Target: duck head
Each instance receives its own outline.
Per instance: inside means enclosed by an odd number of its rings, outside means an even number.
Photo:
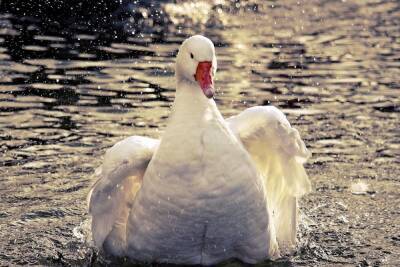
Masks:
[[[198,86],[207,98],[212,98],[215,92],[213,78],[216,72],[217,64],[214,45],[210,39],[200,35],[195,35],[185,40],[182,44],[179,50],[176,61],[176,77],[178,81],[185,80]]]

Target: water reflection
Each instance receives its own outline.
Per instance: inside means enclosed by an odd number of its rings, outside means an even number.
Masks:
[[[337,193],[347,189],[349,178],[373,179],[374,186],[386,193],[365,204],[365,212],[376,211],[387,196],[398,195],[392,185],[399,182],[399,100],[400,6],[398,1],[289,1],[261,1],[212,4],[208,2],[180,4],[168,3],[163,7],[171,22],[151,31],[115,37],[106,32],[98,32],[86,27],[65,30],[60,26],[44,27],[40,20],[7,13],[0,14],[0,219],[4,246],[0,252],[0,261],[16,264],[63,262],[81,264],[90,262],[94,258],[92,249],[74,240],[72,231],[85,217],[85,196],[91,183],[90,174],[100,162],[105,149],[124,137],[134,134],[158,137],[164,129],[174,95],[174,57],[182,40],[190,34],[200,32],[210,37],[217,46],[219,69],[217,77],[217,102],[224,115],[229,116],[249,106],[272,104],[281,107],[302,133],[313,154],[309,169],[324,196],[313,194],[305,204],[317,213],[307,213],[311,218],[315,217],[325,225],[331,225],[329,212],[315,207],[328,196],[332,199],[344,197]],[[329,230],[307,230],[313,234],[307,240],[319,247],[314,252],[307,243],[293,260],[310,264],[313,259],[354,264],[362,259],[353,242],[366,237],[362,233],[333,235]],[[398,249],[395,228],[389,228],[377,238],[387,251]],[[371,261],[381,257],[393,263],[397,256],[375,248],[379,245],[369,243]],[[358,215],[350,214],[356,228],[364,224]],[[369,218],[367,227],[381,223],[378,218]],[[400,205],[393,199],[386,209]],[[370,234],[379,233],[379,229],[370,229]]]

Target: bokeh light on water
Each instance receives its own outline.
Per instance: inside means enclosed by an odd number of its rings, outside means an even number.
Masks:
[[[400,256],[399,218],[400,136],[399,132],[400,72],[400,3],[396,1],[363,0],[331,1],[304,0],[266,1],[165,1],[136,4],[124,0],[119,8],[102,10],[98,18],[93,12],[68,19],[68,12],[64,10],[65,18],[33,12],[28,6],[25,14],[2,1],[0,13],[0,237],[0,263],[9,264],[88,264],[95,259],[93,249],[73,234],[73,229],[87,219],[85,198],[92,181],[90,175],[99,164],[106,148],[129,135],[160,136],[166,124],[174,94],[174,57],[180,43],[191,34],[201,33],[212,39],[217,47],[218,66],[216,99],[225,117],[254,105],[275,105],[282,109],[302,134],[314,155],[307,166],[315,186],[315,192],[303,201],[303,213],[307,216],[301,232],[299,252],[290,261],[297,263],[328,265],[340,263],[357,264],[395,264]],[[351,184],[360,179],[370,186],[365,196],[351,195]],[[43,12],[55,11],[51,6]]]

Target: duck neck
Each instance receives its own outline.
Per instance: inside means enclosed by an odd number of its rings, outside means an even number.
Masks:
[[[207,120],[217,117],[221,116],[219,112],[213,99],[208,99],[204,94],[201,89],[197,84],[186,79],[177,79],[176,93],[175,100],[173,106],[173,113],[171,117],[172,120],[187,121],[197,122]]]

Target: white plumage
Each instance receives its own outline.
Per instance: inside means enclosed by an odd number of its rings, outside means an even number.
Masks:
[[[121,141],[107,151],[103,165],[95,172],[98,179],[89,195],[89,211],[92,217],[92,231],[95,244],[110,254],[129,257],[134,260],[149,262],[164,262],[180,264],[214,264],[227,259],[236,258],[249,263],[255,263],[264,259],[279,257],[280,251],[289,250],[295,246],[297,218],[297,199],[310,191],[310,183],[302,165],[310,155],[296,129],[291,127],[284,114],[274,107],[252,107],[231,118],[224,120],[210,95],[213,91],[211,76],[216,72],[216,61],[213,44],[203,36],[194,36],[185,41],[179,50],[176,66],[177,92],[170,121],[160,141],[144,137],[134,136]]]

